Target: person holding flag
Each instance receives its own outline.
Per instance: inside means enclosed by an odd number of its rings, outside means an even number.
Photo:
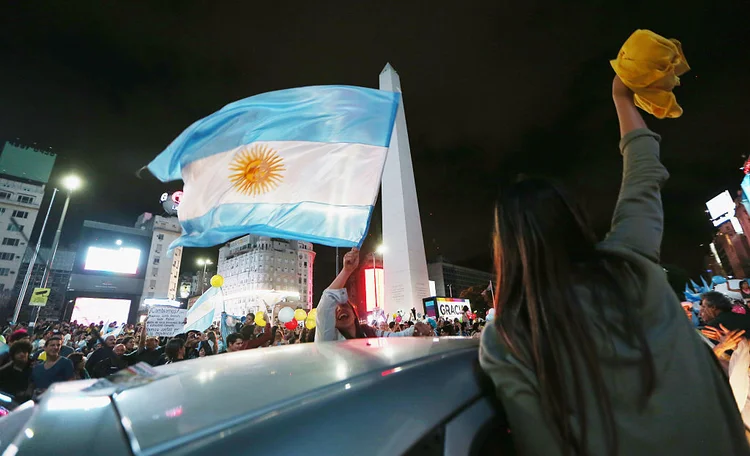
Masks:
[[[365,324],[361,324],[354,305],[348,301],[348,296],[345,287],[347,281],[350,276],[359,266],[359,249],[354,248],[344,255],[342,270],[339,274],[325,291],[317,308],[315,342],[321,342],[359,338],[390,337],[429,336],[434,334],[430,326],[423,322],[418,322],[404,331],[394,332],[377,329]]]

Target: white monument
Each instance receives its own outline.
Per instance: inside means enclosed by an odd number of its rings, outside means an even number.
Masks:
[[[383,308],[386,314],[392,314],[399,310],[403,310],[408,314],[411,308],[415,308],[418,313],[424,313],[422,299],[429,296],[429,283],[422,231],[403,102],[402,98],[397,114],[383,173],[381,190],[383,225],[383,262],[385,287]],[[387,63],[380,75],[379,88],[386,91],[401,93],[400,78],[391,65]]]

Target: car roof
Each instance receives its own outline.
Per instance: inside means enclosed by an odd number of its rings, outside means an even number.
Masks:
[[[176,363],[157,369],[165,377],[151,383],[123,391],[114,395],[114,401],[132,444],[142,451],[187,436],[195,436],[202,430],[213,428],[223,423],[254,420],[272,413],[291,401],[302,401],[327,395],[344,393],[349,385],[364,378],[380,378],[397,373],[415,363],[437,361],[455,352],[476,352],[479,340],[462,338],[409,338],[360,339],[338,342],[293,345],[243,351]]]

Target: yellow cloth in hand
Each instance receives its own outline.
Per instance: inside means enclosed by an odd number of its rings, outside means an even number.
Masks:
[[[632,90],[635,95],[634,99],[636,106],[660,119],[681,117],[683,111],[672,92],[674,87],[680,85],[679,77],[690,69],[684,55],[679,41],[672,39],[667,39],[649,30],[636,30],[627,40],[622,47],[616,59],[610,62],[614,70],[626,86]]]

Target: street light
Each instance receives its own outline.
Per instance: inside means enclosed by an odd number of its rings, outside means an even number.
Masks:
[[[76,175],[68,175],[62,179],[63,187],[70,191],[74,191],[82,186],[82,180]]]
[[[209,259],[205,259],[201,258],[196,260],[196,262],[199,266],[203,266],[203,273],[201,277],[201,294],[203,294],[205,290],[205,279],[207,270],[207,266],[211,265],[214,263]]]
[[[65,220],[69,205],[72,192],[78,189],[82,186],[82,180],[77,175],[68,175],[62,179],[62,186],[68,191],[64,205],[52,245],[50,255],[47,262],[41,282],[41,288],[47,288],[52,267],[61,236],[61,231]],[[41,307],[37,307],[36,315],[34,321],[35,325],[39,315]],[[32,268],[33,264],[30,263],[29,267]]]

